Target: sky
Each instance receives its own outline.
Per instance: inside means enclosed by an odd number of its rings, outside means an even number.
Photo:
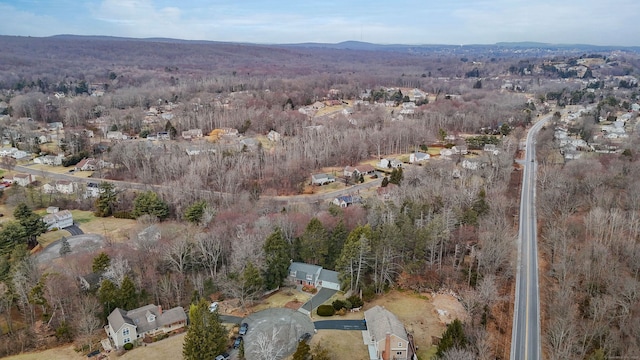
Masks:
[[[141,38],[158,37],[182,39],[276,44],[310,42],[333,43],[352,40],[381,44],[493,44],[499,42],[535,41],[556,44],[583,44],[629,46],[640,46],[640,1],[636,0],[436,0],[327,0],[323,1],[301,0],[182,0],[178,1],[158,0],[0,0],[0,35],[34,36],[39,37],[62,34],[111,36]]]

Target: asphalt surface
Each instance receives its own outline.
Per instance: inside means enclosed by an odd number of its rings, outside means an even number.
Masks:
[[[85,234],[84,233],[81,229],[80,229],[78,225],[74,223],[75,224],[69,227],[63,229],[69,232],[72,236]]]
[[[518,264],[516,282],[516,291],[514,305],[514,315],[512,332],[511,355],[511,360],[541,360],[540,313],[538,269],[537,232],[536,208],[535,210],[536,188],[535,138],[538,132],[553,115],[548,115],[537,122],[528,132],[526,143],[520,206],[518,250]]]
[[[242,317],[226,315],[220,315],[220,320],[224,323],[237,324],[241,324],[241,323],[243,319]]]
[[[329,329],[336,330],[367,330],[366,322],[363,320],[324,320],[320,321],[315,321],[314,324],[316,330],[325,330]]]
[[[311,312],[311,311],[319,306],[329,299],[338,291],[336,290],[325,288],[320,288],[320,290],[307,302],[300,308],[307,311],[307,313]]]

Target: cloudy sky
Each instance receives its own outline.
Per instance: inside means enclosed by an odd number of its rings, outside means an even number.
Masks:
[[[355,40],[384,44],[489,44],[506,41],[533,41],[553,43],[580,43],[600,45],[640,45],[640,1],[636,0],[436,0],[345,0],[339,1],[283,0],[46,0],[0,0],[0,35],[47,36],[59,34],[102,35],[144,38],[151,37],[164,37],[185,39],[263,43],[336,42]]]

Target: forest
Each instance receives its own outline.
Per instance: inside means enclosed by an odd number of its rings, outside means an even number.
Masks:
[[[242,308],[259,300],[265,292],[284,285],[290,261],[303,262],[338,271],[344,292],[361,295],[365,303],[395,288],[419,293],[446,289],[457,293],[469,315],[463,326],[465,341],[437,356],[447,359],[505,359],[509,357],[517,242],[521,144],[530,123],[549,112],[558,113],[538,137],[538,205],[543,349],[549,359],[593,359],[640,357],[640,213],[637,120],[639,57],[631,52],[593,54],[566,53],[527,58],[483,51],[467,54],[440,52],[406,53],[389,51],[140,41],[121,39],[26,38],[0,37],[5,49],[0,56],[0,132],[7,144],[39,154],[63,152],[67,159],[92,156],[112,165],[93,174],[101,189],[98,199],[44,194],[41,188],[12,186],[2,192],[3,209],[16,218],[2,221],[0,231],[0,356],[72,342],[82,349],[104,336],[105,319],[116,307],[128,309],[152,303],[167,309],[194,304],[213,295],[236,300]],[[312,173],[432,148],[443,149],[469,146],[470,156],[437,157],[422,166],[404,164],[400,177],[396,173],[389,197],[366,196],[362,203],[342,208],[326,202],[301,200]],[[31,251],[44,229],[38,226],[39,211],[49,206],[92,211],[96,216],[135,219],[139,229],[160,228],[159,238],[131,234],[126,241],[111,241],[99,252],[60,254],[63,261],[40,263]],[[206,133],[227,128],[237,129],[241,137],[259,138],[274,130],[282,139],[252,147],[229,141],[185,141],[176,135],[193,128]],[[579,159],[568,159],[554,132],[560,127],[592,146]],[[299,110],[319,101],[349,103],[352,113],[312,117]],[[614,123],[626,113],[634,114],[625,124],[629,137],[603,140],[602,122]],[[35,140],[49,124],[64,123],[57,151]],[[428,94],[412,114],[399,114],[412,88]],[[149,123],[147,113],[153,108],[170,109],[171,117]],[[172,141],[152,142],[143,138],[164,131],[173,134]],[[590,108],[567,127],[561,121],[578,108]],[[147,185],[144,191],[100,181],[111,180]],[[108,141],[107,132],[120,131],[131,140]],[[79,286],[78,278],[100,279],[88,287]],[[1,166],[7,171],[20,164],[3,158]],[[570,66],[590,67],[582,78]],[[184,151],[195,146],[201,151],[195,157]],[[597,152],[595,143],[617,151]],[[486,144],[495,145],[495,152],[481,151]],[[482,165],[464,165],[470,157]]]

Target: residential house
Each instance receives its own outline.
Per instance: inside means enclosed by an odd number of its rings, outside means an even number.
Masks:
[[[335,182],[336,180],[334,176],[327,174],[312,174],[311,177],[312,179],[311,184],[314,185],[323,185]]]
[[[271,130],[267,135],[268,140],[273,142],[277,142],[280,141],[281,137],[281,134],[273,130]]]
[[[324,269],[321,266],[297,262],[291,262],[289,269],[289,281],[298,285],[303,285],[316,287],[323,287],[336,290],[340,290],[340,283],[338,277],[338,272]]]
[[[93,158],[85,158],[75,165],[75,170],[78,171],[95,171],[97,168],[97,161]]]
[[[66,180],[57,180],[55,184],[55,188],[57,192],[59,192],[63,194],[73,194],[77,188],[77,184],[73,182]]]
[[[91,182],[87,184],[84,195],[85,198],[95,198],[99,197],[102,192],[102,189],[100,189],[99,184]]]
[[[430,154],[426,153],[419,152],[415,152],[410,154],[409,159],[409,163],[421,163],[429,159],[430,159]]]
[[[402,164],[401,162],[395,159],[390,159],[382,158],[376,165],[380,168],[399,168],[403,165]]]
[[[203,137],[203,133],[201,129],[189,129],[191,130],[183,131],[181,134],[184,139],[187,140],[194,138],[201,138]]]
[[[346,166],[343,172],[344,176],[347,177],[351,177],[355,176],[366,175],[375,173],[375,169],[372,165],[366,164],[362,165],[358,165],[354,167],[348,166]]]
[[[47,226],[48,230],[59,229],[63,229],[69,227],[73,225],[73,217],[72,213],[68,210],[64,210],[60,211],[57,211],[53,213],[45,215],[42,220]]]
[[[364,312],[367,326],[367,331],[363,331],[363,339],[369,347],[369,360],[407,360],[413,358],[413,352],[410,346],[408,335],[403,325],[395,315],[381,306],[378,305]]]
[[[32,161],[37,164],[41,164],[53,166],[57,166],[62,165],[62,162],[64,158],[64,154],[58,154],[57,156],[51,155],[46,155],[39,157],[36,158]]]
[[[129,138],[126,134],[124,134],[120,131],[108,131],[106,135],[106,138],[112,140],[125,140]]]
[[[467,155],[468,153],[468,149],[467,145],[463,145],[465,144],[461,145],[457,145],[453,146],[451,150],[456,154],[461,155]]]
[[[461,164],[461,165],[464,169],[471,170],[477,170],[481,167],[481,163],[478,161],[474,159],[464,159]]]
[[[25,158],[29,155],[28,154],[26,151],[18,150],[17,150],[10,156],[17,160]]]
[[[485,144],[483,148],[483,151],[490,154],[494,155],[498,155],[499,154],[499,150],[497,148],[495,144]]]
[[[42,189],[43,193],[48,194],[53,194],[57,192],[56,188],[55,183],[47,183],[43,185]]]
[[[169,132],[165,132],[167,131],[163,132],[158,132],[156,136],[156,140],[170,140],[170,136]]]
[[[343,195],[333,199],[332,203],[337,206],[342,207],[340,208],[345,208],[355,203],[360,203],[362,199],[358,196],[347,195]]]
[[[449,160],[453,154],[454,153],[452,149],[444,148],[443,147],[440,151],[440,156],[444,159],[445,159]]]
[[[116,348],[120,348],[127,343],[133,343],[147,336],[153,336],[163,333],[168,333],[186,326],[187,318],[183,307],[176,307],[163,312],[162,307],[150,304],[139,308],[128,311],[118,308],[114,309],[107,319],[108,324],[104,327],[106,332]]]
[[[13,176],[13,183],[14,183],[21,186],[27,186],[35,181],[35,176],[31,174],[27,174],[19,173]]]
[[[19,150],[13,147],[8,147],[10,148],[4,148],[0,149],[0,156],[4,157],[8,156],[12,156],[12,155]]]
[[[65,125],[61,122],[53,122],[47,124],[49,131],[54,131],[63,130],[64,126]]]

